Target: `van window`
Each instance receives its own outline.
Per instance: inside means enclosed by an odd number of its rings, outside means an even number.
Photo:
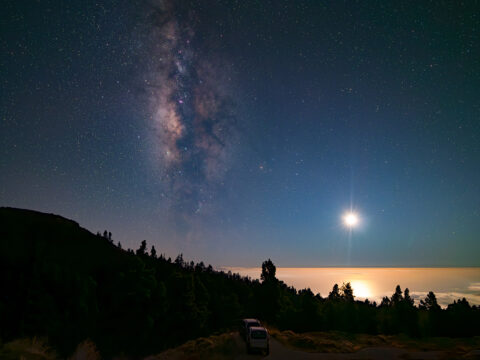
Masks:
[[[247,325],[248,328],[253,327],[258,327],[261,325],[257,322],[249,322]]]
[[[251,338],[256,339],[266,339],[267,335],[267,333],[265,331],[261,330],[255,330],[251,332]]]

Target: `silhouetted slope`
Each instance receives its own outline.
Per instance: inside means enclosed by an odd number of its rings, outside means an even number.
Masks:
[[[238,277],[216,272],[202,264],[186,264],[180,255],[174,263],[169,259],[151,257],[148,253],[121,250],[105,237],[93,234],[79,226],[76,222],[54,215],[27,210],[7,208],[0,208],[0,280],[2,287],[0,298],[0,337],[4,340],[25,336],[48,336],[51,342],[65,354],[73,350],[76,345],[85,338],[91,338],[105,355],[123,352],[131,354],[151,353],[181,343],[186,340],[230,327],[241,315],[239,300],[243,302],[242,309],[248,312],[250,281]]]
[[[1,238],[0,249],[5,260],[11,260],[16,263],[25,261],[30,262],[39,258],[69,268],[74,267],[79,271],[86,271],[113,259],[120,254],[117,248],[110,243],[99,240],[97,236],[82,228],[76,222],[57,215],[41,213],[36,211],[10,208],[0,208],[0,234]]]
[[[7,208],[0,208],[0,270],[3,290],[0,299],[0,310],[2,314],[1,337],[6,339],[27,335],[46,335],[62,350],[69,351],[83,338],[93,336],[100,312],[98,298],[102,293],[100,288],[101,282],[111,270],[119,268],[127,255],[105,239],[99,237],[82,228],[75,222],[59,216],[26,210]]]

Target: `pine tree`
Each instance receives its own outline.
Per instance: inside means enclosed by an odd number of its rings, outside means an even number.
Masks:
[[[431,291],[430,291],[424,300],[420,300],[419,309],[424,309],[430,311],[435,311],[440,309],[440,307],[437,302],[437,300],[435,294]]]
[[[346,282],[348,283],[343,283],[341,290],[342,292],[342,297],[345,301],[349,302],[353,302],[354,300],[353,290],[351,286],[350,282]]]
[[[341,297],[339,290],[339,288],[338,284],[334,284],[334,285],[331,292],[329,293],[328,298],[330,300],[339,300]]]
[[[404,291],[404,301],[407,305],[412,306],[414,305],[414,301],[413,298],[410,297],[409,290],[407,287]]]
[[[394,306],[398,305],[403,299],[402,292],[400,286],[401,285],[397,285],[394,293],[391,298],[391,305]]]
[[[184,267],[185,263],[183,258],[183,254],[179,254],[175,260],[174,262],[181,267]]]
[[[151,249],[150,254],[151,257],[156,259],[157,257],[157,255],[155,247],[152,245]]]
[[[261,279],[263,282],[274,281],[276,280],[275,274],[276,276],[276,268],[271,259],[267,259],[269,260],[263,262],[262,264],[262,268]]]
[[[146,255],[146,251],[147,245],[146,240],[143,240],[140,246],[138,250],[137,248],[136,254],[139,255]]]
[[[380,306],[381,307],[389,307],[390,305],[390,298],[389,298],[386,296],[385,295],[382,299]]]

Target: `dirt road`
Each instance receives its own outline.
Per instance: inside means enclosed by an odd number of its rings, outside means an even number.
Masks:
[[[427,351],[423,352],[415,351],[410,351],[403,349],[388,347],[365,348],[355,353],[309,353],[295,350],[288,348],[273,338],[270,339],[270,355],[252,354],[250,355],[246,353],[246,346],[244,340],[237,333],[234,338],[238,348],[238,356],[234,359],[239,360],[269,359],[280,360],[342,360],[346,359],[355,360],[367,359],[372,360],[396,359],[423,360],[435,360],[452,359],[449,355],[441,351]],[[473,352],[459,358],[461,359],[480,359],[480,352]],[[456,359],[459,357],[452,357]]]

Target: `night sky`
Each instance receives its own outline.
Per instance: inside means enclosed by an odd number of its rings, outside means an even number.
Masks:
[[[0,205],[33,209],[69,217],[93,232],[107,230],[125,247],[137,248],[143,238],[159,252],[174,257],[182,251],[185,258],[221,266],[257,266],[269,256],[279,266],[480,266],[480,4],[475,1],[164,1],[71,1],[2,1],[0,21]],[[342,222],[342,214],[351,209],[360,217],[358,226],[349,230]]]

